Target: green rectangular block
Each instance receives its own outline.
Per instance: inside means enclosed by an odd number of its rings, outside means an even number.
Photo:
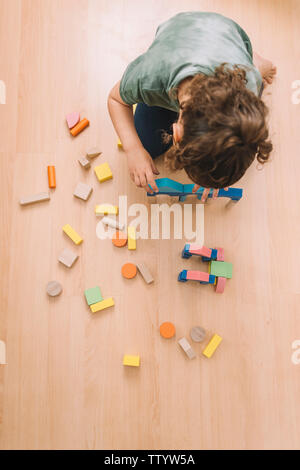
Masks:
[[[89,306],[99,302],[103,300],[103,298],[99,287],[97,285],[96,287],[90,288],[85,290],[84,292],[87,303]]]
[[[232,263],[225,262],[219,261],[211,261],[210,266],[210,274],[217,276],[217,277],[232,278],[232,267],[233,269]]]

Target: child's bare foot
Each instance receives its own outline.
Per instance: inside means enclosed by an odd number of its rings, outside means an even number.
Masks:
[[[260,72],[262,76],[264,85],[271,84],[276,74],[277,70],[276,66],[269,60],[265,59],[258,54],[254,52],[253,57],[254,64],[258,69]]]

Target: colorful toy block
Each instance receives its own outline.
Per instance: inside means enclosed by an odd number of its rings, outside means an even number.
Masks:
[[[204,355],[208,358],[210,358],[214,353],[217,348],[221,342],[223,338],[216,334],[213,335],[213,336],[202,353]]]
[[[94,168],[95,173],[98,179],[101,183],[113,178],[113,176],[110,168],[108,163],[106,162]]]
[[[73,127],[70,131],[71,135],[74,137],[76,136],[88,126],[89,126],[89,121],[85,118],[82,120]]]
[[[108,217],[103,217],[101,221],[102,221],[102,223],[107,225],[113,228],[120,229],[118,230],[123,230],[124,228],[124,223],[120,223],[120,222],[115,220]]]
[[[50,200],[50,197],[48,192],[44,192],[28,196],[21,198],[19,202],[21,206],[22,205],[26,205]]]
[[[97,303],[104,300],[103,299],[103,298],[99,287],[97,286],[95,287],[86,289],[84,292],[85,297],[88,305],[90,306]]]
[[[190,359],[192,359],[196,357],[196,355],[193,349],[190,344],[185,337],[182,337],[178,342],[181,347],[185,353],[188,357]]]
[[[209,258],[211,258],[212,252],[212,250],[204,246],[200,246],[196,244],[190,244],[189,247],[189,253],[192,254]]]
[[[102,204],[100,205],[96,205],[95,208],[95,214],[98,215],[109,215],[107,214],[114,215],[118,215],[118,206],[108,205]]]
[[[90,308],[93,313],[95,313],[102,310],[112,306],[114,306],[114,302],[113,298],[108,298],[91,305],[90,304]]]
[[[204,284],[214,284],[215,282],[215,276],[211,275],[208,273],[203,272],[199,271],[194,271],[188,270],[186,275],[186,279],[189,280],[194,280]]]
[[[136,231],[134,226],[128,226],[128,249],[131,250],[136,250]]]
[[[49,166],[47,167],[48,177],[48,184],[49,188],[56,188],[56,179],[55,166]]]
[[[215,293],[223,293],[225,289],[226,282],[226,278],[224,277],[218,277],[217,280],[216,287],[215,291],[217,292]]]
[[[218,248],[217,251],[217,261],[224,261],[225,257],[224,259],[224,248]]]
[[[199,199],[201,199],[205,188],[201,187],[194,193],[192,192],[194,185],[192,184],[182,184],[173,180],[169,178],[159,178],[155,180],[155,181],[159,191],[155,193],[147,193],[147,196],[153,196],[161,194],[165,194],[171,196],[178,196],[180,201],[183,202],[186,198],[187,195],[195,195]],[[219,189],[218,197],[222,197],[229,198],[232,200],[237,201],[241,199],[243,194],[243,190],[239,188],[229,188],[227,191],[223,189]],[[211,199],[213,195],[213,189],[211,189],[208,196]]]
[[[57,281],[51,281],[47,284],[46,288],[47,294],[52,297],[55,297],[61,294],[62,290],[62,288],[61,284]]]
[[[210,274],[220,277],[219,276],[229,279],[232,278],[232,263],[216,261],[211,261],[210,266]]]
[[[93,190],[93,188],[87,184],[79,182],[77,185],[73,194],[76,197],[85,201],[87,201],[89,198]]]
[[[68,224],[67,224],[63,226],[63,229],[64,233],[70,237],[73,242],[77,245],[81,244],[83,240],[73,228]]]
[[[79,112],[70,112],[66,117],[67,122],[69,129],[72,129],[80,120],[80,116]]]
[[[59,256],[58,261],[66,266],[66,267],[71,268],[72,266],[78,258],[78,255],[71,250],[67,248],[63,250]]]
[[[140,363],[140,357],[139,355],[135,356],[131,355],[124,355],[123,360],[123,364],[124,366],[128,366],[139,367]]]

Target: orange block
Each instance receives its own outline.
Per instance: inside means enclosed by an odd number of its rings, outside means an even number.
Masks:
[[[165,322],[160,325],[160,332],[161,336],[168,339],[168,338],[172,338],[175,334],[175,327],[173,323],[169,322]]]
[[[127,241],[127,237],[125,233],[121,231],[116,231],[112,239],[112,243],[117,247],[122,247],[126,245]]]
[[[124,278],[130,279],[136,276],[137,272],[137,268],[135,264],[131,263],[127,263],[122,266],[121,272]]]
[[[70,132],[74,137],[80,133],[83,129],[89,125],[89,121],[85,118],[82,120],[70,130]]]
[[[55,166],[48,166],[48,182],[49,188],[56,188],[56,179]]]

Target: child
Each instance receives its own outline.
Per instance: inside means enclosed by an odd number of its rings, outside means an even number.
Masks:
[[[194,191],[204,185],[203,202],[207,197],[210,188],[225,188],[239,180],[256,157],[261,164],[268,160],[272,148],[266,123],[267,108],[260,97],[264,85],[272,83],[276,70],[271,62],[252,52],[250,39],[240,26],[230,19],[216,13],[200,12],[184,12],[176,15],[158,27],[154,41],[147,51],[129,64],[121,80],[114,87],[109,94],[108,105],[111,118],[127,156],[130,176],[137,186],[150,191],[149,184],[157,192],[154,176],[159,174],[153,159],[164,153],[168,167],[172,169],[184,169],[195,184]],[[131,106],[138,103],[134,117]],[[218,190],[214,189],[213,198],[217,197]]]

